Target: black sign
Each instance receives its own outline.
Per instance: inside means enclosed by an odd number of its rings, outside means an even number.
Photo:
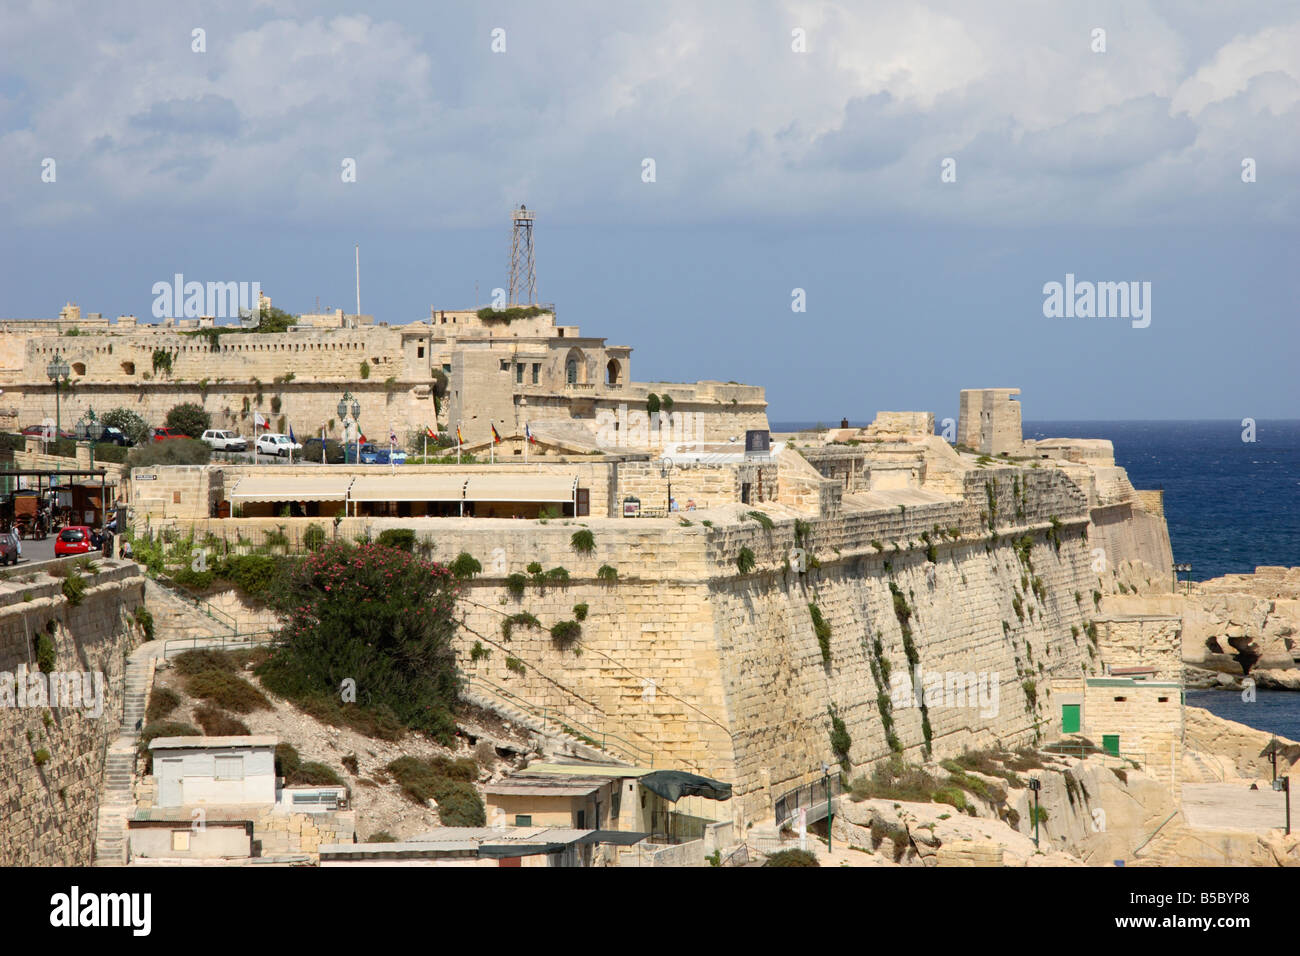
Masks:
[[[765,453],[770,451],[770,432],[767,430],[756,429],[746,430],[745,443],[745,450],[747,454],[755,452],[761,452]]]

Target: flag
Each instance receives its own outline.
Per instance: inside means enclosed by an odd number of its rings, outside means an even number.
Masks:
[[[260,412],[255,412],[255,420],[254,422],[255,428],[269,429],[269,423],[267,419],[262,416]]]
[[[360,433],[358,441],[362,444],[369,442],[364,434],[365,433]]]
[[[526,440],[530,443],[536,443],[536,439],[531,432],[530,426],[526,422],[525,428],[525,432]]]
[[[289,437],[291,442],[296,444],[296,438],[292,426],[290,425],[289,433]]]
[[[457,444],[461,445],[464,443],[459,425],[457,425],[456,428]]]
[[[426,426],[425,432],[427,437],[432,440],[437,440],[438,436],[430,427]]]
[[[494,425],[490,425],[494,444],[495,443],[500,443],[501,438]]]

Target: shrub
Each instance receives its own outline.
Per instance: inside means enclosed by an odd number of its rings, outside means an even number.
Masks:
[[[44,673],[50,673],[55,669],[57,656],[56,648],[53,639],[47,634],[39,634],[36,643],[36,659],[39,670]]]
[[[144,418],[134,411],[125,407],[115,407],[100,417],[100,421],[104,426],[118,428],[133,444],[139,444],[147,441],[149,427]]]
[[[618,573],[617,569],[609,565],[603,565],[598,569],[596,577],[603,582],[612,584],[618,580]]]
[[[340,721],[372,735],[400,736],[401,727],[420,731],[448,745],[454,740],[455,724],[451,714],[459,689],[451,640],[456,626],[453,616],[456,585],[450,569],[403,551],[374,544],[358,546],[339,542],[296,561],[273,594],[273,606],[285,616],[281,646],[257,669],[267,687],[278,694],[311,707],[331,722]],[[342,680],[352,678],[358,690],[357,704],[339,705],[337,694]]]
[[[271,705],[265,695],[245,679],[227,670],[210,668],[186,678],[186,690],[191,696],[212,702],[236,713],[246,714],[258,709],[270,709]]]
[[[388,764],[387,769],[407,797],[417,804],[426,804],[431,798],[437,803],[441,822],[445,826],[483,826],[486,821],[485,809],[473,782],[477,778],[478,766],[470,757],[453,760],[437,757],[425,759],[404,756]]]
[[[828,711],[831,721],[830,740],[831,748],[837,757],[842,766],[847,769],[849,765],[849,753],[852,743],[851,739],[844,722],[838,715],[834,707],[829,707]]]
[[[72,606],[78,606],[83,599],[86,588],[85,580],[75,568],[69,568],[62,584],[62,593]]]
[[[752,550],[747,547],[742,547],[739,552],[736,559],[736,563],[739,573],[744,574],[750,573],[755,568],[755,559]]]
[[[523,675],[526,673],[526,668],[522,661],[512,656],[507,656],[505,660],[505,665],[507,669],[516,674]]]
[[[380,532],[376,543],[381,546],[398,549],[410,553],[414,551],[416,540],[416,534],[413,529],[399,528],[389,528]]]
[[[168,716],[181,704],[181,698],[174,691],[165,687],[159,687],[151,693],[145,718],[147,723],[151,724]]]
[[[560,621],[551,627],[550,633],[554,641],[561,646],[567,646],[577,639],[581,633],[581,625],[576,621]]]
[[[816,867],[820,866],[814,854],[805,850],[792,849],[779,851],[770,855],[764,863],[763,867]]]
[[[251,555],[233,555],[223,559],[218,569],[218,576],[235,584],[237,588],[247,595],[258,598],[267,596],[272,590],[280,574],[280,563],[269,555]]]
[[[566,568],[561,567],[557,567],[549,570],[546,574],[546,580],[557,585],[562,587],[567,585],[570,579],[570,575]]]
[[[480,660],[490,657],[491,650],[485,647],[480,641],[476,641],[471,650],[470,655],[471,661],[476,663]]]
[[[362,361],[359,367],[359,374],[361,379],[365,380],[369,378],[371,368],[368,362]]]
[[[827,666],[831,663],[830,639],[832,635],[831,625],[824,620],[817,603],[809,603],[808,606],[821,652],[823,664]]]
[[[318,551],[324,546],[327,540],[327,536],[324,528],[317,523],[313,523],[305,529],[303,536],[303,543],[305,548],[309,551]]]
[[[152,615],[148,608],[143,605],[138,605],[133,613],[134,619],[140,628],[146,642],[154,640],[154,620]]]
[[[646,406],[648,413],[653,414],[658,413],[661,409],[661,401],[658,395],[652,392],[648,394]]]
[[[250,733],[247,725],[211,704],[204,704],[195,709],[194,718],[207,736],[242,736]]]
[[[345,782],[334,769],[323,763],[314,761],[308,761],[300,764],[292,778],[285,781],[287,785],[325,786],[332,785],[344,785]]]
[[[166,424],[168,428],[174,428],[183,435],[187,435],[191,438],[197,438],[212,426],[212,416],[203,410],[203,407],[192,402],[182,402],[178,405],[173,405],[167,416]]]
[[[38,766],[42,766],[48,762],[51,758],[50,752],[44,748],[38,748],[33,755],[34,763]]]
[[[396,838],[392,834],[387,831],[380,831],[371,834],[365,842],[372,843],[393,843],[398,842]]]
[[[467,552],[461,552],[449,567],[452,574],[458,580],[472,579],[477,574],[481,573],[482,567],[479,561]]]
[[[503,639],[507,641],[511,639],[513,627],[517,625],[525,626],[534,629],[539,629],[543,626],[535,615],[525,611],[514,614],[503,619],[501,628]]]
[[[146,724],[140,735],[139,742],[139,752],[147,757],[149,743],[154,739],[160,737],[189,736],[201,736],[200,731],[191,725],[183,722],[163,721],[164,722]]]
[[[759,523],[766,530],[772,530],[774,527],[774,523],[769,515],[760,511],[749,511],[746,516]]]
[[[586,619],[589,609],[587,603],[578,603],[573,609],[575,619],[580,622]]]
[[[516,572],[508,576],[506,580],[506,587],[509,594],[516,600],[521,599],[524,593],[528,579],[526,575]]]
[[[595,549],[595,545],[593,533],[588,529],[581,529],[571,535],[571,546],[574,551],[580,554],[588,555],[593,553]]]
[[[198,465],[210,463],[212,449],[205,442],[188,439],[174,439],[158,442],[149,442],[132,449],[127,456],[127,467],[133,468],[157,465]]]

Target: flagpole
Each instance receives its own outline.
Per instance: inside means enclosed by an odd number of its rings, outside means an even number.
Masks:
[[[526,422],[525,430],[524,453],[524,463],[528,464],[528,445],[530,444],[528,424]]]

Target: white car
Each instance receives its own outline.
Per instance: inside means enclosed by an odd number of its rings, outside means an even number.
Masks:
[[[287,457],[291,451],[296,452],[301,451],[303,445],[292,441],[287,435],[272,433],[267,433],[258,437],[255,444],[255,452],[259,454],[272,455]]]
[[[203,432],[201,440],[208,444],[213,450],[222,451],[242,452],[247,450],[247,442],[243,437],[232,431],[215,429],[210,429]]]

